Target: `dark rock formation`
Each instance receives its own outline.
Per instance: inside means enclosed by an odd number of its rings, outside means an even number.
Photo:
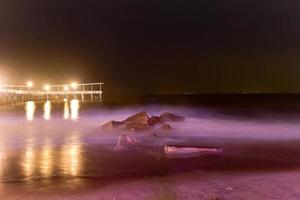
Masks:
[[[143,112],[138,113],[129,117],[122,122],[127,123],[136,123],[143,124],[147,125],[148,123],[149,117],[147,112],[143,111]]]
[[[119,136],[118,139],[117,143],[115,147],[115,151],[119,151],[128,150],[131,146],[136,145],[142,143],[139,140],[127,135],[123,134]]]
[[[159,118],[161,122],[178,122],[185,121],[185,117],[184,117],[170,113],[166,112],[166,113],[161,114]]]
[[[110,121],[102,125],[102,128],[105,129],[111,129],[109,130],[119,128],[120,130],[123,126],[124,128],[125,123],[116,121]]]
[[[102,125],[101,127],[106,130],[116,130],[131,131],[146,130],[150,128],[149,119],[149,117],[147,113],[145,112],[141,112],[131,116],[123,121],[111,121]]]
[[[148,112],[140,112],[130,117],[122,122],[126,124],[123,130],[140,131],[144,130],[148,130],[151,126],[149,122],[149,118],[150,119],[147,113]]]
[[[111,121],[103,125],[102,126],[103,129],[110,130],[116,130],[114,129],[125,131],[143,131],[151,129],[157,126],[160,126],[160,130],[171,130],[171,125],[165,123],[168,122],[175,122],[184,121],[185,119],[184,117],[176,115],[169,113],[164,113],[158,117],[159,116],[153,116],[149,117],[149,115],[145,112],[141,112],[131,116],[123,121],[117,122],[119,121]]]
[[[150,126],[154,126],[158,125],[163,124],[163,123],[158,116],[152,116],[151,119],[150,117],[148,122]]]
[[[159,129],[159,130],[170,131],[172,129],[170,125],[169,124],[166,124],[162,125]]]

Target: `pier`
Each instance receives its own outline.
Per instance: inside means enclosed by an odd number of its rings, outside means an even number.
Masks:
[[[25,85],[10,85],[6,84],[0,85],[0,104],[7,104],[28,101],[54,100],[60,101],[58,100],[76,99],[80,99],[83,101],[87,100],[94,101],[101,101],[103,97],[102,85],[105,84],[101,82],[99,83],[86,83],[78,84],[76,83],[60,85],[45,85],[41,88],[42,87],[34,87],[32,82],[29,82]]]

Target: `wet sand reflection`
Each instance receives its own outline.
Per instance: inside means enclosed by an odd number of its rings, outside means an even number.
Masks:
[[[40,174],[44,178],[53,176],[55,173],[59,173],[58,168],[62,173],[62,175],[67,176],[78,176],[81,170],[82,166],[82,146],[80,142],[79,132],[73,131],[70,136],[66,138],[64,144],[59,148],[55,148],[50,139],[46,139],[42,145],[40,149],[35,144],[35,139],[30,139],[28,140],[21,160],[19,160],[23,173],[23,177],[28,180],[33,178]],[[0,163],[1,161],[0,170],[0,177],[2,177],[2,172],[4,165],[5,161],[4,159],[5,153],[1,145],[0,150]]]
[[[36,153],[34,149],[34,140],[32,139],[30,139],[27,144],[26,147],[26,149],[24,155],[23,162],[22,160],[24,175],[27,177],[31,177],[34,173],[35,161],[36,157]]]
[[[82,157],[81,155],[82,149],[79,136],[80,132],[74,130],[65,136],[65,141],[59,147],[55,142],[55,138],[49,136],[41,140],[32,134],[30,138],[25,138],[24,148],[19,158],[13,162],[6,163],[5,158],[6,154],[4,150],[4,146],[0,144],[0,177],[3,178],[5,164],[21,167],[20,171],[23,177],[27,180],[44,177],[43,178],[54,176],[52,175],[63,173],[62,176],[78,176],[82,166]],[[63,111],[63,119],[70,119],[76,121],[79,117],[79,100],[74,99],[69,102],[65,100]],[[25,105],[26,120],[31,121],[35,120],[36,103],[32,101],[28,101]],[[43,119],[47,121],[51,119],[52,109],[51,101],[46,101],[43,105]],[[29,133],[32,133],[31,127],[29,127]],[[40,133],[37,135],[41,136],[41,134]]]
[[[0,136],[0,177],[2,177],[3,176],[6,164],[6,154],[4,145],[2,141],[2,139]]]
[[[61,154],[61,161],[62,165],[61,168],[64,174],[72,176],[78,176],[80,172],[82,164],[82,157],[81,153],[82,149],[80,142],[79,133],[75,131],[71,134],[71,137],[66,139],[65,145],[62,147]]]
[[[40,164],[40,172],[44,177],[48,177],[53,173],[53,169],[54,159],[55,159],[53,155],[54,153],[53,147],[50,140],[48,138],[45,142],[45,143],[42,148]]]

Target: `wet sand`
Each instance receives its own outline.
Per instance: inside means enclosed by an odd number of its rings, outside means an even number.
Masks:
[[[251,141],[247,140],[236,142],[231,139],[227,142],[223,140],[224,155],[219,155],[201,156],[194,158],[175,159],[157,158],[150,156],[145,158],[145,155],[135,152],[128,152],[115,156],[115,160],[105,161],[107,166],[111,166],[110,172],[115,171],[121,172],[111,175],[104,175],[99,173],[89,176],[73,178],[54,177],[35,180],[19,181],[7,182],[0,187],[0,199],[7,199],[95,199],[214,199],[300,199],[300,193],[299,187],[300,181],[300,141],[289,140],[283,141],[270,140],[264,141],[253,140]],[[89,172],[99,168],[100,162],[96,161],[97,157],[89,160],[95,160],[93,167],[88,168]],[[202,145],[213,144],[212,142],[206,142]],[[127,162],[118,160],[123,157]]]
[[[115,178],[112,180],[88,180],[86,184],[84,180],[60,181],[41,183],[21,183],[7,184],[2,188],[0,198],[9,200],[22,199],[27,199],[31,200],[40,199],[50,200],[55,199],[95,199],[100,200],[113,199],[122,199],[126,200],[137,199],[162,199],[166,200],[185,199],[201,199],[205,200],[226,199],[234,200],[243,199],[256,199],[260,200],[267,199],[276,199],[280,200],[285,199],[296,200],[300,198],[299,188],[300,180],[300,173],[297,171],[289,171],[255,172],[248,172],[244,173],[238,172],[206,172],[200,171],[186,172],[176,175],[143,177],[135,178]]]

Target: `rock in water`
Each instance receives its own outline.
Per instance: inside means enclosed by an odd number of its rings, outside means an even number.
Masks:
[[[119,136],[118,139],[117,143],[115,147],[115,151],[119,151],[128,150],[128,148],[131,148],[129,147],[133,145],[140,144],[141,142],[141,141],[137,139],[127,135],[123,134]]]
[[[130,117],[123,121],[111,121],[102,125],[101,127],[104,129],[109,130],[114,130],[116,129],[125,131],[130,130],[135,131],[140,130],[144,130],[149,129],[150,126],[148,122],[149,121],[149,117],[147,113],[148,112],[140,112]]]
[[[181,116],[166,112],[166,113],[161,114],[159,118],[161,122],[176,122],[185,121],[185,117]]]
[[[150,126],[154,126],[159,125],[164,123],[162,122],[161,122],[160,118],[157,116],[152,116],[148,121],[148,122]]]
[[[122,128],[125,124],[126,123],[115,121],[111,121],[109,122],[108,122],[102,125],[102,128],[108,130],[117,129],[117,128],[121,129],[121,126]]]
[[[116,129],[126,131],[143,131],[148,130],[155,127],[155,126],[162,125],[160,129],[163,130],[171,130],[171,126],[168,124],[164,124],[167,122],[173,122],[184,121],[185,119],[184,117],[176,115],[169,113],[165,113],[159,116],[160,117],[156,116],[149,117],[148,113],[146,112],[141,112],[131,116],[123,121],[117,122],[119,121],[111,121],[101,126],[103,128],[107,130],[114,130]]]
[[[206,148],[190,147],[186,147],[168,146],[166,145],[164,148],[164,152],[166,156],[166,157],[171,158],[190,157],[199,156],[199,155],[208,154],[219,154],[223,152],[223,149],[221,148]]]
[[[149,116],[148,116],[147,112],[140,112],[130,117],[123,121],[126,124],[123,130],[127,130],[138,131],[146,130],[150,128],[149,120]]]
[[[143,112],[138,113],[129,117],[122,122],[129,123],[133,123],[148,124],[149,117],[147,112],[143,111]]]
[[[170,125],[169,124],[165,124],[163,125],[158,129],[161,130],[166,131],[170,131],[172,129]]]

